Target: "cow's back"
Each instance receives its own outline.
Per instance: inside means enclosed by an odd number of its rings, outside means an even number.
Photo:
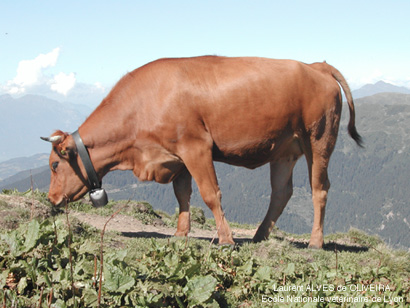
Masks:
[[[252,165],[252,161],[261,161],[258,165],[265,163],[262,153],[268,161],[270,153],[280,145],[289,141],[296,134],[300,134],[321,117],[328,104],[328,93],[340,91],[336,82],[327,73],[306,64],[291,60],[277,60],[261,58],[231,58],[212,56],[172,59],[161,59],[148,64],[128,74],[118,85],[122,92],[121,98],[130,98],[121,102],[125,111],[132,115],[137,130],[143,132],[157,140],[172,152],[178,152],[177,144],[187,136],[191,138],[197,134],[199,138],[204,138],[204,130],[214,142],[214,153],[216,159],[241,165]]]
[[[228,162],[237,159],[236,164],[244,164],[259,161],[258,165],[264,163],[264,154],[269,161],[270,153],[284,143],[290,142],[296,133],[300,135],[323,115],[324,110],[328,109],[330,104],[334,104],[334,100],[328,101],[330,91],[336,93],[340,91],[336,82],[326,73],[299,62],[290,60],[275,60],[260,58],[243,58],[202,57],[198,58],[164,61],[165,66],[170,66],[164,70],[172,72],[167,79],[175,78],[173,86],[168,86],[168,92],[173,94],[161,103],[167,115],[165,122],[174,123],[179,127],[183,127],[190,133],[198,131],[202,125],[212,137],[216,159]],[[241,161],[241,155],[245,160]]]

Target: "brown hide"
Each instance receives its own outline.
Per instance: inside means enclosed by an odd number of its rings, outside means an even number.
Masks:
[[[221,196],[213,165],[214,160],[254,169],[269,162],[271,166],[272,199],[267,214],[253,239],[257,241],[267,238],[292,193],[292,171],[297,159],[306,154],[312,191],[315,215],[310,246],[321,247],[323,243],[323,221],[328,187],[327,166],[337,138],[342,105],[339,82],[346,94],[350,113],[349,132],[359,145],[361,141],[354,124],[354,107],[349,88],[342,75],[333,67],[325,63],[306,64],[290,60],[276,60],[260,58],[231,58],[208,56],[195,58],[163,59],[148,64],[124,76],[78,130],[90,154],[91,159],[100,178],[113,169],[132,170],[139,179],[164,183],[172,182],[180,207],[177,235],[186,235],[189,231],[189,202],[191,191],[191,177],[195,179],[205,203],[209,206],[215,217],[220,243],[233,243],[232,235],[221,208]],[[54,204],[78,199],[87,192],[86,174],[78,156],[71,136],[58,132],[64,137],[54,143],[49,165],[53,168],[49,197]]]

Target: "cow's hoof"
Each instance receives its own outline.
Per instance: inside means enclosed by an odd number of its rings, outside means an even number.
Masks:
[[[218,244],[221,246],[234,246],[235,244],[234,240],[232,239],[234,238],[229,238],[225,239],[220,239],[218,240]]]
[[[176,237],[187,237],[189,232],[187,231],[176,231],[174,235]]]
[[[322,249],[323,245],[324,244],[312,244],[310,243],[308,247],[310,249]]]
[[[266,240],[269,238],[269,235],[265,236],[267,235],[262,235],[258,233],[256,234],[255,235],[252,240],[254,243],[258,243]]]

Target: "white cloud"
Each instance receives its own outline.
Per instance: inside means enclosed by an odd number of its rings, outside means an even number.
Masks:
[[[406,77],[399,80],[390,78],[388,79],[384,79],[383,81],[390,83],[394,85],[399,86],[406,87],[410,89],[410,77]]]
[[[94,85],[95,87],[103,92],[107,91],[106,90],[106,88],[99,82],[98,82],[94,83]]]
[[[69,91],[73,88],[76,82],[76,79],[74,73],[66,74],[62,72],[58,73],[60,74],[55,75],[52,83],[50,89],[66,96]]]
[[[60,48],[56,48],[46,54],[41,54],[33,59],[20,61],[17,68],[17,74],[12,80],[8,81],[6,85],[2,87],[4,91],[10,94],[21,94],[30,92],[36,88],[47,88],[50,90],[66,96],[69,91],[74,87],[76,80],[74,73],[67,74],[63,72],[51,76],[44,74],[45,70],[56,65],[58,59],[60,54]]]
[[[378,81],[386,79],[383,73],[378,69],[374,69],[373,71],[369,72],[366,75],[362,75],[357,77],[349,78],[348,81],[352,86],[353,87],[355,86],[360,87],[367,84],[373,84]]]
[[[95,108],[107,94],[111,86],[102,84],[98,82],[91,84],[78,82],[76,74],[72,72],[65,72],[53,69],[59,73],[52,74],[46,71],[53,67],[58,67],[58,61],[60,53],[60,48],[55,48],[50,52],[45,54],[41,54],[30,60],[22,60],[18,65],[16,76],[7,82],[0,85],[0,95],[7,93],[18,97],[26,94],[41,95],[60,102],[67,102],[79,105],[85,105],[91,108]]]
[[[22,88],[33,85],[37,84],[40,80],[42,76],[42,71],[46,68],[55,66],[60,52],[60,48],[56,48],[49,53],[45,54],[41,54],[35,58],[31,60],[24,60],[20,61],[17,70],[17,74],[15,78],[11,82],[17,86],[19,86]]]

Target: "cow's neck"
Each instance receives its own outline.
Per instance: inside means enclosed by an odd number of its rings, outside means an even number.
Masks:
[[[116,117],[116,113],[109,110],[104,110],[104,114],[98,109],[80,126],[79,131],[83,141],[89,152],[92,162],[97,173],[101,178],[107,173],[112,170],[125,170],[132,169],[132,164],[130,151],[132,147],[132,140],[129,135],[129,131],[133,131],[130,127],[126,127],[127,123]]]

